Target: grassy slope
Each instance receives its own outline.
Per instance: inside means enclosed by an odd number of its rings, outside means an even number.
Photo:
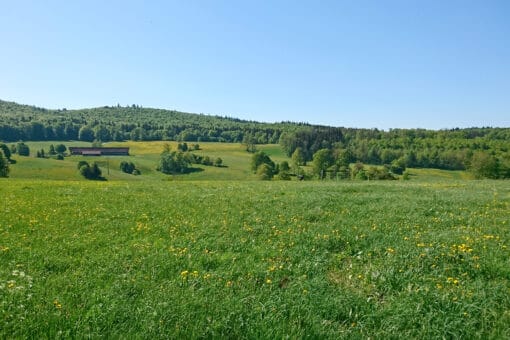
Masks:
[[[90,162],[94,161],[99,162],[104,175],[111,181],[121,180],[127,181],[176,180],[256,180],[256,176],[249,169],[251,156],[241,144],[229,143],[200,143],[201,150],[193,151],[198,155],[207,155],[213,159],[221,157],[225,166],[221,168],[197,165],[192,166],[201,170],[187,175],[169,176],[161,174],[155,170],[159,157],[165,143],[169,143],[173,151],[177,149],[177,142],[113,142],[104,144],[104,146],[130,146],[130,157],[124,157],[66,157],[64,161],[60,161],[48,159],[38,159],[32,156],[40,149],[49,150],[50,144],[56,144],[60,142],[27,142],[31,150],[32,157],[26,157],[12,156],[19,162],[11,167],[10,177],[14,179],[26,179],[83,180],[79,175],[76,169],[77,162],[83,159]],[[411,178],[426,181],[465,179],[471,179],[469,173],[462,171],[446,171],[434,169],[411,169]],[[279,145],[259,145],[258,149],[267,153],[275,162],[279,163],[285,160],[290,162]],[[119,170],[120,161],[132,161],[142,171],[142,176],[137,177],[125,174]],[[66,147],[77,146],[89,146],[89,143],[77,142],[65,142]],[[111,174],[107,175],[107,160],[108,161]],[[311,167],[307,166],[308,171],[311,171]]]
[[[365,337],[380,338],[508,338],[510,334],[510,288],[509,235],[510,185],[509,181],[375,182],[259,182],[247,181],[129,182],[49,181],[0,179],[0,195],[8,203],[1,206],[0,239],[0,337],[38,338],[71,337],[185,337],[280,338],[284,337],[341,338]]]

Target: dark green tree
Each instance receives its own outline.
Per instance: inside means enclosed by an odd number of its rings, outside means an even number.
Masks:
[[[3,150],[0,150],[0,177],[8,177],[9,171],[10,171],[9,166],[9,162],[7,158],[5,157],[4,156]]]
[[[93,129],[89,126],[85,125],[80,128],[78,134],[78,139],[81,141],[91,142],[95,139],[95,135]]]
[[[131,162],[123,161],[120,164],[120,168],[122,172],[130,174],[132,174],[136,168],[135,164]]]
[[[63,144],[58,144],[57,146],[56,144],[55,151],[60,154],[64,154],[67,150],[67,147]]]
[[[79,162],[82,164],[80,168],[79,169],[80,174],[87,179],[92,180],[101,180],[105,178],[101,177],[102,173],[97,163],[93,162],[92,165],[89,165],[88,162],[82,162],[84,163]]]
[[[223,160],[219,157],[217,158],[216,158],[214,162],[214,166],[219,167],[221,167],[223,163]]]
[[[0,151],[3,152],[4,155],[7,160],[10,160],[11,156],[11,151],[9,147],[5,144],[4,143],[0,143]]]
[[[30,151],[29,146],[22,142],[18,142],[16,148],[18,155],[23,156],[28,156],[30,155]]]

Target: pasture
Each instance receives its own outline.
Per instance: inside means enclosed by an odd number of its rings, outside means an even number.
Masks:
[[[13,168],[11,179],[0,179],[1,213],[0,232],[0,338],[118,337],[139,338],[302,338],[510,338],[510,183],[506,181],[426,180],[417,175],[410,181],[373,182],[239,181],[246,169],[231,172],[234,180],[199,180],[208,170],[188,176],[186,180],[165,181],[162,174],[142,170],[142,176],[125,178],[120,173],[105,182],[84,181],[78,177],[61,181],[62,172],[49,173],[47,180],[29,179],[29,169],[20,172],[23,162],[19,161]],[[241,169],[240,161],[224,157],[229,168],[214,171]],[[215,179],[226,179],[222,173],[215,173]],[[65,161],[29,159],[30,161],[61,162]]]

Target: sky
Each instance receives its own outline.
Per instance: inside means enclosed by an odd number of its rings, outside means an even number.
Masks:
[[[510,1],[482,0],[400,0],[269,1],[262,0],[158,1],[102,0],[48,1],[0,0],[0,99],[52,109],[64,108],[73,109],[113,105],[136,105],[268,122],[290,121],[359,128],[417,128],[436,129],[490,126],[510,128]]]

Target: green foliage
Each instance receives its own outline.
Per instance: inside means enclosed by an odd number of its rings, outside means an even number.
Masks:
[[[185,173],[189,171],[191,163],[190,163],[189,159],[185,156],[183,152],[172,151],[171,152],[169,148],[165,148],[165,149],[161,155],[159,163],[157,167],[157,170],[163,173],[168,174],[174,174]]]
[[[304,155],[303,150],[301,147],[297,147],[294,151],[291,156],[293,164],[296,166],[302,166],[306,165],[305,153]]]
[[[223,166],[223,162],[222,158],[218,157],[217,157],[214,162],[214,166],[219,167]]]
[[[497,158],[485,152],[475,152],[472,157],[470,164],[470,168],[469,170],[473,173],[476,178],[490,178],[495,179],[499,177],[499,166]]]
[[[182,143],[179,143],[177,146],[177,150],[183,152],[189,151],[188,150],[188,146],[186,142]]]
[[[88,162],[86,161],[80,160],[82,161],[79,161],[77,165],[77,169],[79,169],[84,166],[89,166]]]
[[[9,160],[4,156],[3,149],[0,149],[0,177],[8,177],[9,171],[10,171],[9,164]]]
[[[313,172],[321,179],[325,178],[326,173],[327,169],[333,165],[334,161],[332,153],[330,149],[319,149],[313,156]]]
[[[259,151],[254,153],[251,159],[251,169],[253,172],[257,172],[259,167],[263,164],[266,164],[273,172],[275,169],[275,164],[271,159],[266,153],[262,151]]]
[[[351,170],[349,166],[339,166],[338,170],[337,175],[339,179],[350,179],[351,177]]]
[[[245,146],[247,151],[251,153],[255,153],[257,151],[256,147],[257,141],[256,137],[250,132],[245,134],[242,142]]]
[[[133,174],[136,169],[136,167],[134,163],[132,162],[122,161],[120,164],[120,170],[125,173],[129,174]]]
[[[402,178],[402,180],[410,180],[410,172],[407,170],[406,169],[403,173]]]
[[[208,166],[212,166],[213,164],[213,162],[209,156],[204,156],[201,163],[204,165]]]
[[[57,152],[56,153],[55,148],[53,144],[51,144],[49,148],[49,155],[55,155]]]
[[[274,174],[274,170],[270,165],[266,163],[263,163],[259,165],[256,172],[259,179],[264,180],[270,180],[273,178]]]
[[[16,146],[17,154],[21,156],[29,156],[30,154],[30,148],[23,142],[18,142]]]
[[[401,158],[396,159],[391,162],[391,166],[390,168],[391,172],[398,175],[402,175],[406,168],[406,161],[404,157],[399,157]]]
[[[78,138],[80,141],[93,142],[95,138],[95,135],[93,130],[90,126],[86,125],[83,125],[79,130],[78,134]]]
[[[355,161],[355,157],[349,149],[347,149],[337,148],[333,150],[334,153],[333,158],[335,159],[335,163],[340,167],[348,167],[351,163]]]
[[[46,155],[44,149],[40,149],[42,150],[38,150],[36,153],[36,157],[39,158],[46,158]]]
[[[103,176],[102,178],[102,173],[99,167],[96,162],[93,162],[92,165],[89,165],[88,162],[83,162],[79,169],[80,174],[87,179],[92,180],[104,180]]]
[[[63,144],[57,144],[55,147],[55,151],[60,154],[64,154],[67,150],[67,147]]]
[[[391,173],[389,168],[384,166],[382,167],[372,166],[371,165],[366,172],[366,176],[368,180],[392,180],[396,179]]]
[[[80,140],[90,142],[95,139],[106,142],[128,140],[140,141],[171,140],[189,142],[243,142],[249,152],[255,152],[258,145],[279,142],[287,156],[292,156],[296,150],[300,149],[301,156],[297,163],[293,161],[296,172],[301,171],[298,167],[311,160],[316,152],[321,149],[330,149],[339,168],[358,161],[374,165],[392,164],[394,160],[403,159],[405,167],[433,168],[455,170],[464,170],[469,166],[472,153],[480,151],[487,152],[497,158],[500,164],[505,164],[510,148],[510,128],[477,128],[444,130],[436,131],[420,129],[393,129],[386,131],[371,129],[339,128],[287,122],[275,124],[252,122],[231,118],[193,114],[175,111],[144,108],[138,105],[104,107],[79,110],[52,110],[2,101],[0,99],[0,139],[5,142],[28,141]],[[499,169],[499,177],[505,176],[509,169],[506,165]]]
[[[437,168],[441,169],[460,170],[466,169],[472,153],[481,150],[487,150],[496,155],[498,159],[506,157],[510,148],[510,128],[478,128],[445,130],[437,131],[418,129],[394,129],[387,132],[375,129],[369,130],[365,129],[331,128],[310,126],[292,131],[285,131],[280,138],[280,144],[289,156],[298,148],[302,148],[307,160],[311,159],[313,154],[323,147],[332,150],[335,160],[339,166],[346,166],[350,163],[357,161],[377,165],[389,164],[398,159],[399,168],[412,167]]]
[[[11,151],[9,147],[5,144],[4,143],[0,143],[0,152],[3,152],[3,155],[9,160],[11,157]]]

